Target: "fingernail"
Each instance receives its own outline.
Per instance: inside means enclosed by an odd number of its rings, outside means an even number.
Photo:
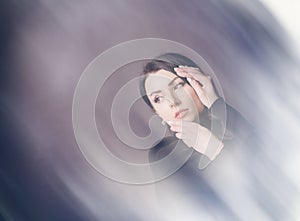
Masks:
[[[191,78],[187,77],[188,82],[191,82]]]
[[[168,124],[171,125],[174,123],[171,121],[167,121]]]

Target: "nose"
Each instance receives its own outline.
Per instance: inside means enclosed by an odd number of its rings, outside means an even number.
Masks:
[[[169,98],[170,107],[172,107],[172,108],[181,104],[181,100],[176,96],[176,94],[171,92]]]

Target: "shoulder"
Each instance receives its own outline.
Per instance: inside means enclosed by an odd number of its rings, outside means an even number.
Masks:
[[[226,131],[225,137],[233,137],[231,136],[237,137],[244,138],[248,136],[254,132],[254,127],[243,117],[241,113],[231,106],[225,102],[223,98],[218,98],[214,103],[211,108],[212,119],[213,118],[223,122],[225,127],[226,127]],[[226,136],[227,133],[228,136]]]

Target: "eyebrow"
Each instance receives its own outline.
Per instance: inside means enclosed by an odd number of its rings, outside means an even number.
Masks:
[[[180,77],[175,77],[175,78],[171,80],[171,82],[167,85],[170,86],[171,86],[175,80],[179,78]],[[157,93],[160,93],[162,91],[160,90],[156,90],[158,91],[154,91],[150,93],[150,98],[153,94]]]
[[[167,85],[170,86],[171,86],[175,80],[179,78],[180,77],[176,77]]]
[[[156,91],[154,91],[150,93],[150,97],[154,94],[156,93],[160,93],[162,91],[160,90]]]

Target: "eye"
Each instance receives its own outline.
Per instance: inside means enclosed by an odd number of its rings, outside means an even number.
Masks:
[[[179,83],[174,86],[174,90],[176,90],[184,86],[185,84],[185,82],[181,82]]]
[[[162,101],[163,97],[162,96],[158,96],[154,98],[154,103],[160,103]]]

